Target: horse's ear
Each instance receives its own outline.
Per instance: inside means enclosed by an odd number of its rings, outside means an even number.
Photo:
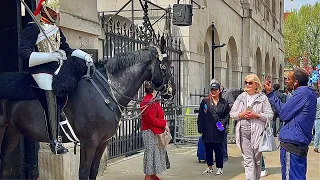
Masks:
[[[160,41],[160,49],[163,55],[165,53],[166,43],[166,39],[165,41],[164,35],[162,35]]]

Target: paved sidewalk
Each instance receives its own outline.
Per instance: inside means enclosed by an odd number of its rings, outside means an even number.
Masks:
[[[236,145],[228,145],[229,151],[229,161],[224,166],[224,173],[221,177],[214,174],[201,175],[202,171],[206,168],[206,164],[198,163],[196,155],[196,146],[179,146],[179,148],[173,145],[168,147],[168,152],[171,163],[171,168],[158,176],[164,180],[194,180],[198,179],[209,180],[215,179],[224,180],[245,180],[244,170],[242,163],[242,157],[240,152]],[[143,159],[143,153],[141,153],[132,157],[111,163],[101,177],[97,178],[100,180],[110,179],[111,180],[143,180],[144,178],[142,161]],[[281,179],[281,174],[279,156],[279,151],[268,153],[264,153],[265,158],[266,168],[269,173],[267,177],[261,178],[265,180],[276,180]],[[313,147],[310,146],[308,158],[308,167],[307,180],[320,180],[320,153],[316,153],[313,151]]]

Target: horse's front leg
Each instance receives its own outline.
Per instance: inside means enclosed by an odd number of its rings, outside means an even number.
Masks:
[[[83,180],[87,180],[89,178],[90,172],[91,167],[95,152],[98,145],[97,145],[91,140],[87,140],[83,141],[79,140],[81,141],[80,148],[80,160],[79,175],[79,179]]]
[[[106,142],[99,143],[101,144],[97,147],[94,157],[91,167],[90,174],[89,178],[92,179],[96,179],[99,169],[100,162],[103,154],[105,150],[107,145],[108,145],[108,141],[104,141]]]

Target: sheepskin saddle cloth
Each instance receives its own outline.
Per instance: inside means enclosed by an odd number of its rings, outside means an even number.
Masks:
[[[60,97],[64,97],[71,94],[75,89],[77,85],[81,78],[82,77],[86,74],[87,70],[86,62],[82,59],[75,57],[72,56],[67,58],[69,59],[65,61],[58,74],[59,75],[54,75],[52,84],[53,92],[56,96]]]
[[[17,101],[30,100],[37,99],[31,86],[37,86],[37,85],[33,78],[30,74],[26,73],[10,72],[0,73],[0,99],[5,99]],[[81,77],[85,75],[87,68],[85,61],[79,58],[75,57],[69,57],[67,61],[64,62],[63,66],[62,66],[58,75],[54,75],[52,85],[53,91],[55,95],[61,97],[65,97],[72,93]]]

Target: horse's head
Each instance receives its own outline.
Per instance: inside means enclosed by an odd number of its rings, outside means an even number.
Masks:
[[[156,50],[157,56],[156,55],[157,60],[155,62],[154,60],[154,65],[152,68],[152,75],[151,82],[155,88],[156,90],[161,92],[161,96],[165,99],[169,99],[173,97],[175,93],[175,86],[173,78],[171,71],[171,63],[168,58],[166,53],[165,52],[165,45],[166,43],[163,36],[161,39],[160,48],[153,46],[149,47],[152,49],[154,48]]]

